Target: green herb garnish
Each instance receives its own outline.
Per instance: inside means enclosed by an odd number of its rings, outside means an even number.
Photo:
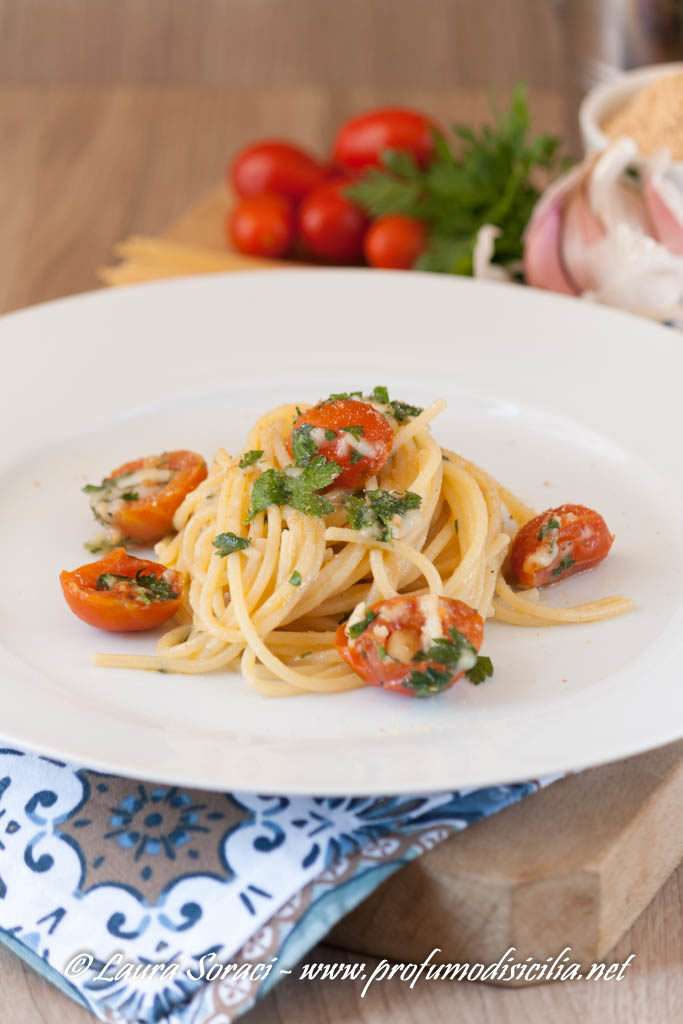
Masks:
[[[329,428],[325,428],[324,434],[326,441],[333,441],[337,436],[337,432]]]
[[[238,464],[240,469],[245,469],[257,463],[263,455],[263,450],[250,450],[241,457]]]
[[[302,577],[298,570],[294,570],[291,575],[289,579],[289,583],[293,586],[297,587],[301,585],[302,581]]]
[[[358,621],[348,628],[348,636],[352,639],[357,639],[369,626],[377,617],[377,613],[369,609],[368,608],[363,619]]]
[[[508,264],[521,258],[523,249],[522,234],[540,193],[531,180],[535,168],[553,169],[558,163],[556,155],[558,140],[545,133],[530,141],[527,137],[530,120],[525,87],[517,86],[507,113],[495,112],[495,124],[476,131],[467,125],[456,124],[453,129],[460,141],[460,152],[454,153],[443,136],[435,133],[435,154],[429,165],[421,170],[408,154],[387,150],[381,156],[383,167],[367,169],[360,181],[345,190],[347,196],[362,207],[374,219],[385,214],[400,213],[417,218],[427,226],[428,244],[416,264],[417,269],[469,275],[473,273],[473,251],[479,229],[486,224],[496,225],[502,231],[495,244],[494,262]]]
[[[560,524],[558,520],[551,517],[548,522],[542,525],[537,536],[538,541],[542,541],[547,534],[553,530],[556,530],[560,528]]]
[[[428,697],[439,693],[449,685],[453,678],[453,672],[436,668],[432,665],[423,670],[413,670],[402,685],[413,691],[416,697]]]
[[[557,577],[564,571],[568,569],[575,564],[573,557],[570,555],[566,555],[562,560],[557,567],[553,570],[552,575],[553,577]]]
[[[212,542],[212,544],[216,549],[219,556],[224,557],[230,554],[244,550],[251,544],[248,538],[241,537],[232,532],[225,532],[216,536]]]
[[[364,456],[359,452],[357,450],[353,450],[350,455],[350,465],[354,465],[358,463],[362,460]]]
[[[343,470],[336,463],[327,461],[323,456],[317,456],[297,475],[289,472],[272,468],[267,470],[257,478],[252,489],[251,506],[246,522],[253,520],[255,516],[272,505],[288,505],[308,515],[323,516],[333,511],[334,507],[328,499],[316,492],[329,486]]]
[[[478,685],[484,681],[486,677],[491,677],[493,673],[493,666],[490,657],[486,656],[478,656],[476,665],[472,668],[466,671],[466,675],[474,685]]]
[[[136,501],[140,498],[138,492],[130,490],[126,492],[121,495],[121,499],[128,502],[132,501]]]
[[[311,435],[313,428],[312,424],[305,423],[294,430],[292,437],[292,452],[296,467],[306,467],[310,462],[318,453],[318,447]]]
[[[391,523],[394,516],[404,516],[408,511],[420,507],[422,497],[412,492],[399,493],[379,489],[371,491],[362,491],[348,496],[343,502],[351,528],[373,530],[380,541],[390,542],[392,534]]]
[[[166,602],[177,598],[178,594],[169,583],[153,575],[144,576],[141,570],[134,578],[128,576],[110,573],[99,574],[95,589],[108,591],[114,589],[121,581],[138,588],[138,595],[147,605],[155,600]]]
[[[384,386],[376,386],[370,396],[370,399],[380,404],[386,405],[389,401],[388,389]]]
[[[350,434],[357,442],[361,436],[364,436],[364,428],[360,425],[352,425],[350,426],[346,426],[342,428],[343,431]]]

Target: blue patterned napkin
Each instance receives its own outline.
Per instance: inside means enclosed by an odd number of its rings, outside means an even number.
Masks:
[[[368,798],[281,797],[247,794],[202,792],[114,777],[17,750],[0,750],[0,938],[26,961],[105,1022],[189,1024],[228,1024],[274,986],[329,929],[394,871],[470,823],[498,811],[552,779],[433,795]]]

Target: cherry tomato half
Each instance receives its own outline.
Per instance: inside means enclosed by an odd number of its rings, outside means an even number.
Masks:
[[[327,182],[317,187],[305,197],[298,210],[298,225],[300,236],[312,253],[322,260],[338,263],[348,263],[361,262],[363,255],[363,240],[369,222],[361,209],[344,196],[344,191],[351,183],[348,179]]]
[[[147,630],[156,627],[171,617],[179,609],[183,595],[183,578],[179,573],[161,564],[130,556],[122,546],[98,561],[84,565],[73,571],[62,571],[60,581],[65,599],[74,614],[90,625],[104,630],[122,632]]]
[[[391,269],[411,269],[420,255],[425,245],[425,227],[419,220],[400,214],[395,214],[382,217],[375,221],[367,231],[364,241],[364,251],[367,262],[373,267]]]
[[[291,247],[295,236],[295,221],[292,207],[288,200],[274,193],[267,193],[242,199],[233,210],[228,213],[226,220],[226,237],[239,251],[250,255],[277,258],[285,255]]]
[[[390,108],[371,111],[353,118],[343,124],[336,135],[333,148],[333,159],[338,165],[350,169],[381,165],[380,157],[384,150],[391,149],[410,153],[420,167],[425,167],[434,153],[434,123],[424,115],[413,110],[401,108]]]
[[[318,160],[301,148],[286,142],[274,140],[265,140],[250,145],[237,154],[229,168],[229,179],[237,194],[243,197],[257,196],[266,193],[276,193],[296,203],[326,178],[327,170]]]
[[[595,511],[581,505],[565,504],[557,508],[548,510],[528,522],[519,530],[512,543],[510,561],[512,572],[517,582],[525,587],[538,587],[555,583],[595,566],[607,556],[614,539],[601,515]]]
[[[298,417],[294,422],[292,435],[287,440],[287,449],[293,455],[293,443],[297,435],[302,435],[317,448],[317,454],[342,467],[342,472],[331,486],[335,488],[360,489],[368,479],[381,469],[389,457],[394,437],[394,430],[388,420],[369,403],[353,399],[335,399],[321,402]]]
[[[467,671],[471,671],[478,663],[477,653],[483,638],[483,620],[473,609],[458,600],[429,595],[425,596],[400,596],[373,604],[367,609],[361,604],[347,621],[338,627],[335,642],[339,655],[368,683],[393,691],[421,697],[430,696],[450,687]],[[484,674],[491,674],[490,664]]]
[[[116,469],[98,486],[88,485],[86,489],[90,494],[90,504],[96,519],[105,526],[115,527],[124,537],[142,544],[153,544],[172,530],[173,516],[187,494],[196,488],[207,475],[207,466],[201,455],[184,449],[146,457],[123,464]]]

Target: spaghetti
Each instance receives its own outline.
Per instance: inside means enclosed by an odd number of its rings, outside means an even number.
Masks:
[[[185,498],[174,517],[175,534],[156,544],[158,560],[186,577],[185,598],[174,627],[161,638],[154,656],[97,654],[96,665],[198,673],[237,668],[256,691],[267,696],[341,692],[364,685],[363,680],[342,661],[333,643],[340,619],[359,606],[401,595],[439,595],[463,601],[482,616],[524,627],[594,621],[618,615],[632,607],[631,600],[616,595],[566,609],[540,603],[538,590],[514,591],[501,571],[515,532],[536,515],[532,510],[481,468],[437,444],[430,430],[431,421],[446,407],[442,399],[397,425],[390,456],[377,475],[366,481],[367,495],[375,490],[419,496],[419,504],[393,520],[390,540],[379,540],[376,531],[350,528],[342,491],[327,491],[332,508],[326,515],[311,515],[287,504],[274,504],[249,518],[256,481],[266,472],[293,466],[288,441],[300,407],[285,404],[259,419],[249,434],[245,451],[260,457],[251,464],[243,455],[231,458],[223,448],[218,451],[206,479]],[[244,546],[222,555],[214,542],[221,535],[233,537]]]

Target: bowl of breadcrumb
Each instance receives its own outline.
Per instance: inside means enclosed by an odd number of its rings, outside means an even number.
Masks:
[[[668,150],[674,163],[670,170],[671,175],[683,192],[683,62],[648,66],[623,73],[617,78],[592,89],[583,100],[579,112],[579,120],[583,142],[588,153],[603,149],[610,141],[625,136],[633,137],[643,157],[650,157],[662,150]]]

